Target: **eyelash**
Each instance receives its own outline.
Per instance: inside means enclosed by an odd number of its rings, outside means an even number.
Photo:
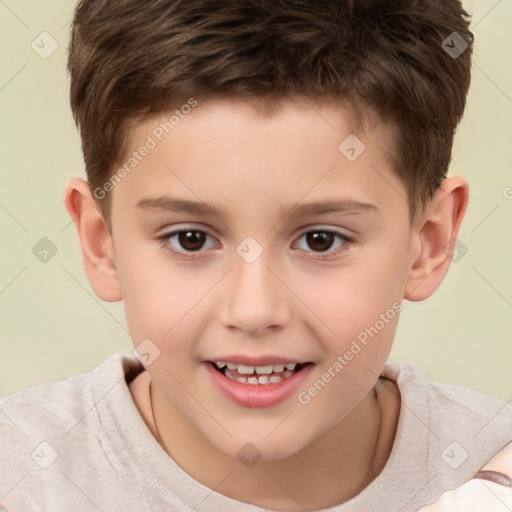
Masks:
[[[298,239],[299,239],[309,234],[316,233],[325,233],[333,235],[342,241],[342,245],[330,253],[329,250],[322,252],[307,251],[317,255],[313,259],[321,260],[325,260],[333,258],[349,250],[354,241],[353,238],[347,236],[335,230],[323,229],[316,229],[303,232]],[[173,248],[169,243],[169,239],[181,233],[185,233],[189,231],[204,234],[208,237],[213,238],[213,237],[204,231],[199,229],[189,228],[191,229],[183,229],[170,232],[158,237],[157,241],[162,248],[173,255],[191,260],[201,256],[202,251],[201,250],[190,252],[179,251]]]

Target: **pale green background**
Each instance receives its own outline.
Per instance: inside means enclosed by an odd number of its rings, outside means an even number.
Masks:
[[[46,381],[60,379],[92,368],[114,352],[131,352],[131,342],[127,332],[122,304],[103,303],[94,296],[85,275],[77,237],[63,204],[63,189],[68,178],[82,173],[83,165],[78,137],[68,106],[68,81],[65,65],[69,26],[75,1],[26,1],[0,0],[1,46],[0,92],[1,156],[0,218],[2,238],[0,282],[0,396]],[[473,80],[466,116],[458,132],[451,172],[465,175],[471,184],[471,203],[460,236],[468,251],[451,269],[445,282],[435,296],[423,303],[406,303],[391,360],[418,364],[434,380],[469,386],[508,400],[512,400],[512,234],[512,200],[505,199],[504,190],[512,185],[511,161],[512,111],[512,0],[475,0],[464,4],[474,15],[473,28],[476,38]],[[31,42],[44,30],[59,42],[59,49],[45,61],[31,49]],[[41,263],[30,250],[44,235],[58,247],[58,252],[48,263]]]

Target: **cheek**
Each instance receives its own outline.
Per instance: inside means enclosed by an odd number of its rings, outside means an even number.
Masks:
[[[379,258],[361,260],[337,269],[331,269],[322,275],[317,274],[314,278],[308,278],[303,275],[297,281],[297,293],[316,315],[325,328],[322,334],[324,339],[336,339],[342,345],[337,348],[343,348],[343,344],[355,337],[366,328],[373,326],[379,319],[381,315],[386,315],[386,332],[391,330],[397,306],[402,300],[406,273],[403,268],[406,263],[406,254],[381,254]]]
[[[327,427],[338,421],[360,401],[373,387],[387,361],[392,345],[401,308],[401,302],[385,294],[379,297],[362,294],[340,302],[341,306],[333,308],[331,317],[325,319],[336,334],[319,337],[324,349],[324,355],[312,381],[299,393],[297,400],[308,414],[323,418],[323,422]]]
[[[405,276],[406,252],[396,253],[381,251],[379,257],[363,258],[335,271],[331,270],[322,277],[317,275],[313,281],[302,278],[301,293],[311,299],[307,306],[319,316],[317,338],[323,347],[324,354],[313,388],[306,389],[304,399],[314,401],[321,410],[320,404],[338,404],[332,415],[351,408],[373,386],[387,360],[393,341],[401,308],[402,293]]]
[[[215,275],[200,273],[193,273],[178,265],[171,266],[163,256],[155,257],[154,249],[149,255],[145,255],[126,252],[127,256],[117,263],[123,292],[124,307],[130,334],[135,345],[146,339],[152,340],[162,352],[172,351],[177,354],[187,346],[190,358],[190,340],[197,338],[198,332],[202,327],[199,321],[201,317],[200,313],[207,304],[205,298],[217,279]],[[145,265],[140,262],[151,262]]]

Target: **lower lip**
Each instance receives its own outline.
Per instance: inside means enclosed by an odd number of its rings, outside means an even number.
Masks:
[[[237,404],[245,407],[260,408],[273,406],[282,402],[298,391],[300,387],[311,373],[313,365],[309,364],[291,376],[277,383],[271,384],[245,384],[234,381],[228,378],[214,368],[211,363],[204,363],[215,386],[230,400]]]

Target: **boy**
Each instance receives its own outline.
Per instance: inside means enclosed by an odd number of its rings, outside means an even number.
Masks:
[[[137,356],[115,355],[89,373],[15,394],[0,402],[2,439],[0,501],[5,511],[94,510],[259,511],[263,510],[414,511],[440,500],[443,510],[456,509],[466,498],[485,499],[490,490],[500,497],[496,507],[509,500],[510,452],[502,451],[512,439],[512,407],[499,400],[467,389],[430,383],[418,367],[386,364],[404,299],[417,302],[430,296],[443,281],[468,201],[468,185],[462,177],[446,177],[455,129],[463,113],[469,85],[472,35],[459,1],[338,1],[334,2],[207,0],[82,0],[76,9],[70,50],[71,104],[81,135],[88,182],[75,177],[67,185],[65,202],[80,237],[85,267],[94,292],[104,301],[123,301]]]

